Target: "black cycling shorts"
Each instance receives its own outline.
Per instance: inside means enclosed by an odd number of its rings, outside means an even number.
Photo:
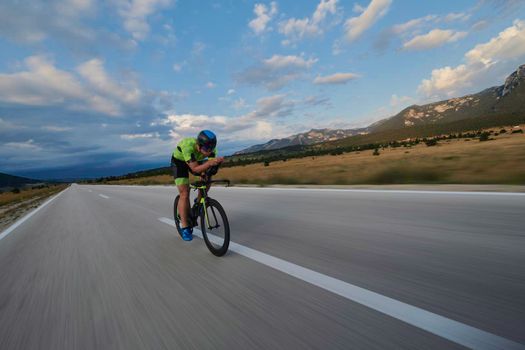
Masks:
[[[188,184],[189,184],[189,175],[190,171],[189,167],[187,163],[178,159],[172,157],[171,162],[171,167],[173,176],[177,185]]]

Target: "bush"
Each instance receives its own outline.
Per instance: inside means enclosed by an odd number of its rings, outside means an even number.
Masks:
[[[484,132],[480,134],[479,140],[480,142],[484,141],[488,141],[489,139],[490,133],[486,132]]]
[[[514,130],[511,132],[512,134],[519,133],[523,133],[523,130],[521,129],[517,129],[519,130]]]
[[[435,139],[428,139],[430,140],[426,140],[425,143],[428,147],[437,145],[437,140]]]
[[[17,194],[21,192],[19,188],[15,188],[12,190],[12,194],[13,193]]]
[[[270,162],[266,161],[265,160],[264,165],[266,167],[270,165]]]
[[[378,147],[377,149],[376,147],[373,153],[374,156],[376,156],[380,155]]]
[[[501,134],[503,134],[507,132],[506,129],[502,129],[498,132]]]

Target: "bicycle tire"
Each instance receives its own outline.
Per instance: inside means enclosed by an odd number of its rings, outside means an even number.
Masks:
[[[175,225],[178,233],[182,238],[182,231],[180,225],[181,222],[180,221],[178,213],[178,204],[180,195],[177,195],[174,201],[174,219]]]
[[[200,216],[201,226],[201,232],[207,247],[210,251],[210,252],[216,256],[223,256],[227,251],[229,246],[230,240],[230,234],[229,223],[225,212],[223,208],[219,202],[213,199],[208,197],[206,204],[206,208],[208,213],[212,213],[212,209],[216,209],[220,216],[222,220],[224,227],[224,237],[216,237],[218,236],[208,237],[213,234],[207,229],[206,223],[206,216],[202,211]]]

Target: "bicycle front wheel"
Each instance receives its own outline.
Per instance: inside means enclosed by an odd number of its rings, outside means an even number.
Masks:
[[[205,211],[200,214],[202,234],[206,244],[211,253],[217,256],[223,256],[228,250],[230,239],[230,230],[228,220],[225,211],[218,201],[208,198],[206,202]]]

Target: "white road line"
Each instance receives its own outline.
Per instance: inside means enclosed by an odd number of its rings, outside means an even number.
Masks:
[[[107,199],[109,199],[109,197],[105,195],[101,194],[98,195],[101,197]]]
[[[342,189],[328,188],[324,189],[320,188],[283,188],[261,187],[230,187],[227,189],[256,190],[263,190],[286,191],[315,191],[338,192],[372,193],[413,194],[432,194],[437,195],[441,194],[454,195],[484,195],[507,196],[525,196],[525,192],[505,192],[471,191],[441,191],[437,190],[433,191],[427,190],[385,190],[363,189]]]
[[[45,202],[41,205],[29,213],[13,224],[8,228],[0,234],[0,240],[7,236],[8,235],[15,229],[26,221],[44,207],[67,190],[67,188],[66,188],[56,195],[52,197]]]
[[[265,265],[314,285],[392,317],[464,346],[475,349],[525,349],[524,345],[436,314],[348,283],[317,272],[230,241],[229,250]],[[171,226],[175,226],[174,220],[163,217],[158,220]],[[194,235],[202,238],[202,233],[194,228]]]
[[[227,190],[257,190],[262,191],[266,190],[283,191],[310,191],[343,192],[368,193],[382,193],[386,194],[390,193],[395,194],[432,194],[437,195],[441,194],[452,195],[478,195],[501,196],[525,196],[525,192],[503,192],[481,191],[451,191],[429,190],[411,190],[367,189],[355,189],[333,188],[295,188],[273,187],[244,187],[230,186]],[[176,188],[171,185],[98,185],[101,186],[116,186],[124,188],[144,189],[155,188]],[[214,186],[214,189],[220,189],[226,187],[220,186]]]

